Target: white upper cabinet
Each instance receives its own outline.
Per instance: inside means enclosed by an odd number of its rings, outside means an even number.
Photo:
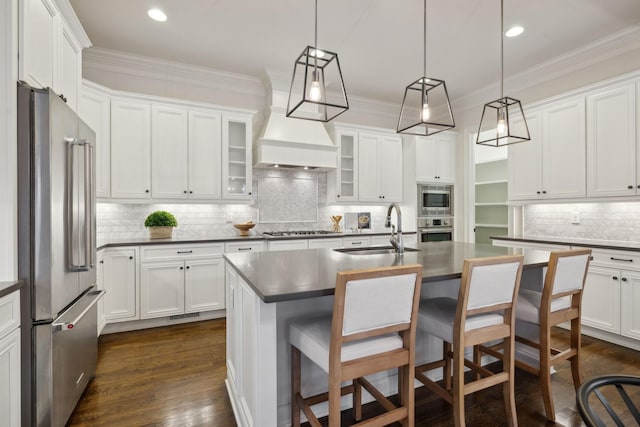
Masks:
[[[151,107],[149,103],[127,99],[113,98],[111,104],[111,198],[130,198],[143,199],[151,197]]]
[[[509,146],[509,200],[562,199],[583,198],[586,194],[586,156],[585,133],[585,114],[584,97],[579,97],[544,107],[538,112],[527,112],[527,123],[531,136],[531,140]]]
[[[557,199],[586,197],[586,157],[585,134],[585,105],[584,98],[579,98],[561,103],[542,109],[543,173],[543,198],[552,198]]]
[[[63,15],[69,18],[68,14],[73,12],[71,8],[66,9],[61,14],[52,0],[20,0],[19,5],[19,32],[18,79],[26,82],[31,86],[43,88],[49,87],[64,98],[72,109],[77,111],[81,87],[81,77],[82,49],[92,45],[84,31],[79,25],[72,29]],[[77,21],[74,15],[73,20]]]
[[[636,178],[636,89],[634,84],[626,84],[621,86],[598,91],[587,96],[587,196],[591,197],[612,196],[628,196],[636,194],[636,188],[639,183]]]
[[[151,116],[151,134],[152,148],[151,152],[152,194],[152,198],[188,198],[188,116],[187,109],[157,105],[153,105]]]
[[[416,181],[421,182],[455,183],[456,175],[455,159],[456,153],[456,134],[451,132],[443,132],[427,137],[416,137]]]
[[[221,114],[209,111],[189,111],[188,124],[188,147],[189,159],[188,178],[189,198],[198,199],[219,199],[221,195],[221,142],[222,138],[221,123]]]
[[[357,175],[358,141],[358,133],[354,131],[348,131],[338,130],[336,133],[336,139],[338,146],[338,168],[328,174],[328,179],[333,179],[335,173],[335,179],[332,184],[335,182],[336,187],[335,196],[336,200],[343,201],[356,201],[358,198],[358,188],[356,184]]]
[[[79,115],[96,134],[96,196],[99,198],[106,198],[110,196],[110,151],[111,141],[110,130],[110,118],[111,112],[110,97],[106,92],[99,89],[83,85],[79,103]]]
[[[335,130],[335,137],[339,146],[338,155],[338,168],[328,173],[327,198],[337,202],[365,202],[386,203],[402,201],[402,139],[394,133],[373,128],[343,127],[338,125]]]
[[[56,35],[58,28],[57,18],[59,13],[51,0],[24,0],[19,2],[20,27],[19,46],[19,79],[25,81],[32,86],[45,88],[54,86],[54,58],[58,47]]]
[[[538,199],[542,197],[542,143],[540,135],[541,121],[539,112],[526,112],[526,118],[531,140],[520,143],[513,144],[508,146],[508,174],[509,176],[508,187],[509,200],[523,200]]]
[[[360,132],[358,140],[358,196],[360,201],[367,202],[388,202],[401,201],[402,195],[402,141],[400,137],[389,135]]]
[[[222,190],[223,198],[228,199],[249,199],[252,193],[252,155],[251,146],[252,136],[251,117],[246,115],[223,114],[222,121]]]

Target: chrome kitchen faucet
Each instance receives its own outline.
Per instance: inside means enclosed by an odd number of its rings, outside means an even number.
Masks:
[[[402,230],[401,209],[397,203],[391,203],[388,208],[385,226],[387,228],[391,227],[392,231],[391,232],[390,242],[393,247],[397,253],[404,253],[404,246],[402,238]],[[397,234],[396,231],[396,226],[391,224],[391,214],[394,207],[397,213]]]

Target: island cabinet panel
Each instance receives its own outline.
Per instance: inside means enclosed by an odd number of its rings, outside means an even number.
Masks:
[[[227,266],[226,271],[227,295],[227,375],[226,383],[236,420],[239,426],[278,426],[275,386],[278,382],[277,370],[276,339],[276,305],[263,303],[251,288],[231,267]],[[288,360],[288,352],[280,357]]]
[[[598,91],[587,96],[587,197],[615,196],[635,196],[637,186],[636,177],[636,92],[634,83]]]
[[[0,410],[3,426],[12,427],[20,427],[21,423],[21,380],[20,376],[21,366],[20,313],[19,309],[20,291],[16,291],[0,299],[0,397]]]
[[[633,339],[640,340],[640,273],[636,272],[623,272],[621,287],[621,331],[622,335]]]

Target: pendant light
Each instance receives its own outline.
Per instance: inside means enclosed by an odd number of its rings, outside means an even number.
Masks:
[[[397,127],[397,133],[427,136],[455,127],[455,125],[445,81],[427,77],[426,68],[427,46],[427,1],[424,0],[424,43],[423,76],[406,87]]]
[[[484,106],[479,129],[477,135],[476,144],[492,146],[497,147],[530,140],[530,135],[521,104],[519,100],[504,95],[504,33],[503,0],[500,0],[501,14],[500,13],[501,21],[500,31],[501,43],[501,65],[500,98],[485,104]]]
[[[319,49],[317,42],[317,0],[315,0],[315,35],[314,46],[307,46],[295,61],[287,107],[286,116],[296,118],[327,122],[346,111],[349,107],[337,53]]]

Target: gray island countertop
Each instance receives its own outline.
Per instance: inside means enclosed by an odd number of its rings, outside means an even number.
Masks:
[[[529,249],[522,250],[489,245],[457,242],[435,242],[417,244],[418,252],[406,252],[402,255],[390,254],[364,255],[354,255],[327,249],[313,249],[290,251],[242,253],[233,253],[225,254],[225,259],[266,303],[294,300],[334,294],[336,272],[385,266],[413,264],[423,264],[423,283],[460,278],[464,259],[496,256],[520,253],[525,254],[525,268],[537,268],[547,265],[549,252]]]

